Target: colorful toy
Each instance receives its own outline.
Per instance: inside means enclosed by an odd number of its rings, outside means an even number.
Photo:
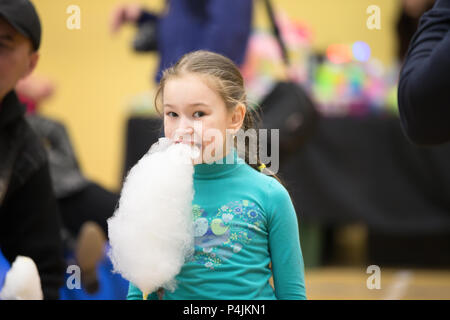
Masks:
[[[391,114],[397,114],[397,106],[395,90],[398,76],[398,67],[385,68],[373,55],[369,44],[363,41],[359,41],[349,44],[332,44],[326,49],[324,57],[319,57],[312,48],[312,31],[304,24],[290,20],[286,14],[280,13],[278,17],[281,33],[285,40],[292,67],[287,70],[281,58],[281,51],[274,37],[270,31],[265,29],[256,29],[250,39],[246,63],[241,69],[245,80],[250,103],[255,107],[271,89],[277,81],[289,79],[301,85],[308,91],[315,102],[319,111],[325,116],[361,116]]]

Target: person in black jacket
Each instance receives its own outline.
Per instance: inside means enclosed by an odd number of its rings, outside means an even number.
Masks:
[[[56,200],[53,193],[46,153],[39,139],[24,118],[25,108],[19,101],[13,89],[18,81],[32,72],[37,63],[41,32],[39,18],[32,4],[27,0],[0,0],[0,247],[5,257],[12,263],[18,255],[27,256],[34,261],[39,271],[44,299],[59,299],[59,290],[63,283],[65,265],[60,231],[61,225]]]
[[[400,76],[398,95],[399,108],[401,121],[404,131],[409,139],[418,145],[433,145],[445,143],[450,141],[450,24],[450,0],[437,0],[433,8],[424,14],[420,21],[419,27],[411,42]]]

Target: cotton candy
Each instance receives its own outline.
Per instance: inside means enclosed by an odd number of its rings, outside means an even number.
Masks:
[[[193,253],[194,242],[192,214],[192,201],[194,196],[192,159],[195,155],[190,147],[184,144],[174,144],[167,138],[162,138],[150,148],[148,153],[131,169],[126,179],[120,196],[119,205],[114,214],[108,221],[108,230],[111,249],[109,253],[115,271],[138,287],[145,295],[155,291],[160,287],[173,291],[176,286],[174,279],[179,272],[186,259]]]
[[[17,256],[6,276],[4,285],[0,293],[0,300],[43,300],[43,294],[38,270],[33,260],[28,257],[21,256]]]

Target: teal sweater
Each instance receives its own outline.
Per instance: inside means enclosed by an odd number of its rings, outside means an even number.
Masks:
[[[174,292],[165,291],[163,299],[190,300],[203,299],[224,299],[228,300],[249,299],[306,299],[304,279],[304,266],[300,243],[296,213],[287,190],[275,179],[257,171],[248,165],[233,149],[226,158],[212,164],[199,164],[194,166],[194,189],[193,210],[195,245],[195,253],[183,266],[176,278],[177,286]],[[128,300],[142,299],[142,292],[130,282]],[[268,281],[273,273],[275,291]],[[152,293],[148,299],[157,299],[156,293]],[[233,160],[232,165],[226,159]],[[269,268],[270,261],[272,269]]]

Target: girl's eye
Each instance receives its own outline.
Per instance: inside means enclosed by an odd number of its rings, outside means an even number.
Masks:
[[[198,111],[194,113],[194,115],[197,114],[199,114],[198,118],[199,117],[200,117],[204,115],[205,115],[205,113],[201,111]]]
[[[200,117],[204,115],[205,115],[205,113],[201,111],[198,111],[194,113],[194,117]],[[177,115],[176,113],[172,112],[167,112],[167,114],[166,115],[170,117],[176,117]],[[199,114],[198,115],[198,116],[195,115]]]

